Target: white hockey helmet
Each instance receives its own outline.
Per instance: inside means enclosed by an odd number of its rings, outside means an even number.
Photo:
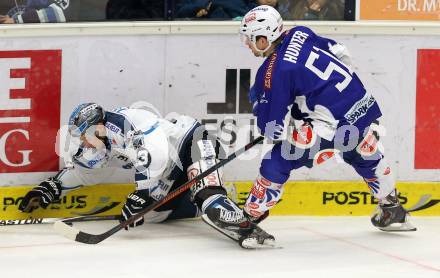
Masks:
[[[243,17],[240,28],[240,33],[242,37],[246,44],[251,44],[259,51],[261,56],[264,52],[268,50],[274,41],[278,39],[282,33],[283,29],[283,21],[281,16],[278,11],[274,8],[270,6],[266,5],[261,5],[251,10]],[[256,45],[257,38],[261,36],[267,37],[269,44],[265,49],[258,49]]]

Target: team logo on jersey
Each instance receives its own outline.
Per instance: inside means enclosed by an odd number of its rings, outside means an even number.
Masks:
[[[311,126],[307,124],[305,124],[298,128],[295,128],[289,137],[289,142],[295,146],[302,149],[307,149],[313,146],[316,140],[316,135],[313,130]]]
[[[320,151],[314,156],[313,166],[314,165],[315,166],[323,164],[325,162],[334,156],[338,151],[339,150],[333,149],[325,149]]]
[[[378,148],[378,144],[377,137],[372,133],[374,132],[369,131],[360,144],[356,147],[357,152],[363,156],[370,156],[376,153]]]
[[[356,102],[344,116],[347,121],[351,124],[353,124],[359,120],[361,118],[366,115],[368,111],[375,103],[375,99],[372,95],[366,94],[362,99]]]
[[[272,75],[275,64],[275,62],[277,58],[277,53],[273,53],[268,65],[265,76],[265,80],[264,83],[265,89],[271,89],[272,81]]]

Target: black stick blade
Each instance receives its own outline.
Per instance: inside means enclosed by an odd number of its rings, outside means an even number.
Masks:
[[[75,241],[87,244],[96,244],[100,242],[106,238],[99,235],[94,235],[79,231],[75,238]]]
[[[96,235],[83,232],[68,224],[62,221],[58,221],[54,223],[53,227],[58,233],[71,240],[87,244],[96,244],[104,240],[118,231],[124,227],[124,226],[120,224],[116,226],[104,233]]]

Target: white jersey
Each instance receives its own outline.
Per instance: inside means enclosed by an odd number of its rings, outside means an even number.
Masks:
[[[138,189],[150,189],[151,196],[157,200],[165,196],[171,188],[172,182],[168,177],[175,167],[182,168],[178,155],[183,141],[187,136],[198,124],[196,120],[188,116],[175,114],[172,119],[163,119],[148,111],[141,109],[119,108],[105,114],[105,124],[107,136],[106,148],[100,151],[81,147],[72,159],[75,168],[79,169],[83,172],[96,172],[95,169],[114,168],[133,169]],[[73,176],[66,173],[59,176],[64,188],[72,188],[76,185],[70,181]],[[92,182],[82,179],[74,178],[80,182],[85,182],[89,184],[96,183],[96,178]]]

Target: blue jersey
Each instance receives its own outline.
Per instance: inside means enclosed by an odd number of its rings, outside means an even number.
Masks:
[[[281,44],[277,46],[274,52],[265,61],[258,70],[253,88],[259,97],[257,123],[263,135],[267,131],[268,125],[283,127],[283,121],[289,110],[293,117],[308,121],[319,130],[318,135],[328,140],[332,140],[338,127],[346,125],[356,126],[361,134],[374,120],[381,116],[381,112],[373,96],[367,93],[361,81],[349,66],[340,61],[330,50],[330,46],[336,44],[335,41],[318,36],[307,27],[299,26],[284,33]]]

